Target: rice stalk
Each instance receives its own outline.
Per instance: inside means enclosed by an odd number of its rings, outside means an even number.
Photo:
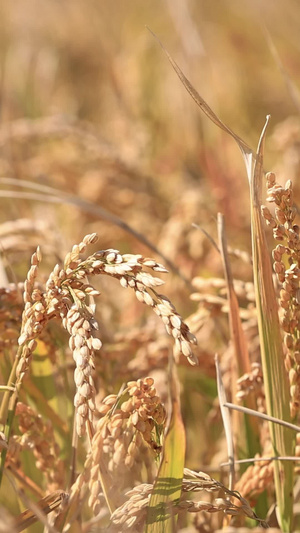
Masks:
[[[229,318],[231,337],[232,342],[234,346],[235,358],[232,363],[232,398],[236,396],[236,390],[237,378],[242,375],[250,372],[250,360],[244,332],[242,326],[238,302],[234,287],[232,273],[228,255],[225,228],[225,223],[223,215],[218,213],[218,224],[219,242],[226,282],[229,306]],[[244,415],[244,425],[245,431],[244,435],[240,420],[234,417],[234,432],[239,449],[238,453],[244,452],[247,456],[252,456],[260,452],[259,433],[259,428],[256,419],[250,419]],[[255,402],[253,395],[247,395],[246,405],[254,410]]]
[[[218,395],[223,424],[225,433],[228,455],[228,461],[230,469],[229,474],[229,488],[232,489],[234,485],[235,481],[235,471],[234,448],[234,443],[232,425],[231,419],[228,408],[226,406],[226,394],[224,385],[222,379],[220,368],[218,355],[215,356],[216,374],[218,391]]]
[[[14,527],[16,532],[20,532],[27,528],[38,521],[42,521],[52,533],[56,533],[58,531],[56,529],[51,527],[51,526],[45,519],[46,515],[54,511],[65,502],[67,498],[67,493],[58,490],[54,492],[41,499],[36,503],[30,505],[30,508],[24,511],[16,518]]]
[[[259,328],[261,343],[261,351],[267,409],[267,413],[274,417],[290,422],[289,404],[290,400],[288,381],[284,364],[284,357],[278,313],[278,307],[272,277],[272,270],[261,213],[261,193],[263,174],[263,148],[267,125],[269,121],[269,116],[261,135],[257,152],[257,157],[250,185],[251,205],[251,216],[253,265]],[[292,532],[293,514],[293,463],[276,461],[274,466],[276,494],[279,512],[280,525],[283,531],[287,533]],[[280,425],[270,424],[271,437],[274,455],[285,456],[293,455],[294,447],[294,440],[292,432]]]

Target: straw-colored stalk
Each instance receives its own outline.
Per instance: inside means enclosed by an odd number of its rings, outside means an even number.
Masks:
[[[265,388],[267,412],[272,416],[283,420],[290,421],[289,398],[289,386],[284,364],[284,358],[278,312],[278,307],[272,277],[272,269],[261,213],[261,192],[263,172],[263,146],[268,118],[258,146],[257,157],[250,184],[251,196],[251,217],[252,239],[253,263],[259,330],[261,342],[261,354]],[[280,526],[284,532],[292,532],[293,506],[293,464],[288,462],[276,461],[274,466],[276,497],[278,506]],[[274,455],[283,456],[293,455],[294,437],[290,430],[282,426],[270,423],[270,431]]]

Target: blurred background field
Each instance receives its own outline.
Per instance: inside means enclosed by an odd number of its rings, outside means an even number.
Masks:
[[[254,148],[266,116],[271,113],[272,119],[267,144],[266,164],[273,170],[279,167],[286,179],[297,175],[296,147],[299,137],[297,122],[285,122],[298,113],[278,66],[273,58],[264,33],[264,23],[268,28],[286,71],[297,86],[299,79],[299,37],[300,11],[296,2],[267,3],[239,1],[211,2],[117,2],[37,2],[29,2],[3,3],[1,7],[1,176],[32,180],[76,194],[85,199],[94,201],[144,233],[190,274],[201,269],[199,259],[207,254],[207,243],[201,243],[202,237],[189,227],[193,221],[213,231],[215,214],[220,209],[226,216],[232,241],[243,241],[248,224],[247,189],[242,162],[237,149],[229,138],[201,115],[177,79],[157,43],[146,29],[146,24],[157,34],[193,84],[219,116]],[[115,246],[133,239],[116,228],[64,206],[63,223],[57,219],[56,234],[64,239],[81,237],[88,225],[101,230],[105,247],[113,235]],[[36,219],[39,205],[6,201],[2,212],[3,222],[14,217],[13,209]],[[29,122],[26,133],[15,130],[23,119],[35,121],[36,134],[32,133]],[[89,130],[99,141],[99,147],[89,147]],[[83,131],[68,135],[67,128],[70,124]],[[178,233],[189,234],[180,244]],[[43,204],[42,211],[54,210]]]
[[[278,0],[271,2],[236,0],[202,0],[58,1],[17,0],[0,4],[0,242],[5,270],[1,279],[2,285],[25,279],[30,257],[37,245],[41,246],[44,260],[42,270],[45,276],[85,234],[97,232],[100,237],[95,249],[117,248],[123,253],[140,253],[164,263],[163,259],[127,228],[122,227],[122,222],[145,237],[178,268],[187,282],[170,269],[163,292],[171,299],[198,337],[199,368],[189,368],[184,360],[179,368],[182,387],[182,410],[187,432],[187,467],[198,469],[214,466],[227,457],[216,398],[214,354],[217,349],[223,358],[223,372],[229,383],[230,360],[228,319],[221,289],[208,287],[216,299],[190,299],[191,292],[197,292],[199,284],[190,285],[194,277],[224,278],[220,256],[208,238],[194,223],[217,239],[216,218],[220,210],[225,216],[229,246],[250,254],[249,191],[242,158],[232,139],[213,125],[198,109],[176,76],[161,48],[146,27],[156,34],[194,86],[223,121],[255,149],[266,115],[271,115],[266,144],[265,168],[277,172],[279,183],[292,178],[297,201],[300,194],[300,100],[296,87],[300,87],[300,6],[296,0]],[[114,280],[101,278],[94,283],[102,294],[98,299],[98,316],[103,347],[98,364],[98,388],[101,396],[117,392],[123,381],[153,375],[163,395],[166,390],[166,371],[169,342],[155,319],[129,292],[119,288]],[[241,282],[252,282],[250,263],[234,256],[231,263],[235,277],[241,280],[240,295],[253,361],[258,360],[259,354],[251,288]],[[63,343],[55,329],[53,352]],[[43,188],[34,191],[27,180]],[[17,334],[18,315],[12,329]],[[278,54],[277,59],[270,43],[270,38]]]

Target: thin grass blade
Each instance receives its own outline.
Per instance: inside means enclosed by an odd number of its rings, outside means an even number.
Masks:
[[[187,78],[159,39],[149,27],[148,29],[157,41],[163,50],[177,75],[184,86],[192,98],[206,116],[221,129],[235,139],[241,151],[248,171],[248,168],[251,164],[252,159],[255,155],[249,145],[220,119],[201,96]]]
[[[17,187],[28,188],[31,192],[28,192],[0,189],[0,198],[8,198],[25,199],[39,202],[70,205],[78,208],[82,211],[103,219],[119,227],[136,238],[139,241],[163,259],[164,263],[177,275],[182,278],[187,285],[191,286],[190,281],[181,273],[173,262],[161,251],[152,243],[148,239],[145,235],[136,230],[116,215],[92,202],[86,200],[78,196],[69,194],[62,190],[47,186],[27,180],[18,180],[14,178],[10,178],[0,177],[0,184],[16,186]],[[39,191],[35,193],[31,191]]]
[[[218,356],[217,354],[215,357],[216,373],[217,379],[218,395],[220,407],[224,428],[227,446],[228,454],[228,461],[230,466],[229,479],[229,487],[231,491],[235,483],[234,482],[235,473],[234,468],[234,451],[233,434],[231,422],[231,419],[228,408],[226,406],[226,393],[221,374]]]
[[[184,466],[186,442],[184,425],[181,417],[180,406],[179,385],[175,366],[173,360],[170,363],[170,392],[172,409],[170,421],[164,443],[162,460],[149,504],[146,523],[146,533],[173,533],[176,529],[176,522],[177,518],[174,512],[174,507],[179,500],[181,495],[182,482]]]
[[[256,161],[250,187],[251,204],[252,250],[253,256],[254,278],[259,330],[261,342],[261,352],[267,409],[268,415],[290,422],[289,395],[289,389],[288,380],[284,365],[284,358],[277,303],[272,276],[272,269],[261,213],[261,193],[263,174],[263,149],[265,136],[269,118],[268,116],[259,141]],[[293,464],[288,462],[276,461],[274,465],[276,494],[281,527],[284,533],[292,531],[293,503]],[[294,437],[292,431],[276,424],[270,423],[270,430],[274,455],[283,456],[294,456]]]
[[[234,399],[236,392],[236,382],[238,377],[246,373],[250,373],[250,360],[246,341],[241,321],[238,300],[234,288],[232,272],[228,255],[224,216],[220,212],[218,215],[218,225],[219,243],[223,264],[224,272],[227,288],[227,294],[229,306],[229,320],[232,343],[234,347],[235,357],[232,363],[232,396]],[[247,456],[253,456],[261,451],[259,439],[259,427],[257,419],[244,416],[243,425],[245,432],[244,436],[241,426],[240,417],[233,417],[233,429],[234,433],[237,437],[238,448],[242,447]],[[250,394],[245,401],[245,405],[249,408],[254,410],[256,406],[254,397]]]
[[[300,94],[299,90],[294,81],[288,73],[283,64],[270,32],[265,24],[263,28],[267,44],[277,66],[280,71],[286,85],[287,90],[299,114],[300,114]]]

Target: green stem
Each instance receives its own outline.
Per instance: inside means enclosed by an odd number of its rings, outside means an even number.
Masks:
[[[9,401],[8,407],[7,418],[4,430],[5,439],[8,444],[10,437],[12,429],[13,419],[14,421],[15,412],[19,394],[19,389],[15,389],[15,390],[11,397]],[[2,480],[7,451],[8,448],[3,448],[0,457],[0,487]]]
[[[5,424],[10,396],[11,396],[11,392],[15,392],[16,372],[17,366],[19,362],[22,353],[22,349],[23,348],[19,347],[14,363],[11,370],[7,385],[2,388],[6,391],[1,402],[0,413],[0,423],[4,426]]]
[[[18,364],[22,355],[23,348],[19,347],[8,381],[4,395],[1,403],[0,414],[0,420],[4,427],[4,433],[6,442],[8,443],[11,435],[12,427],[13,422],[20,389],[22,381],[20,379],[16,384],[16,373]],[[0,487],[2,480],[7,451],[7,448],[3,448],[0,455]],[[13,392],[11,395],[11,390]]]

